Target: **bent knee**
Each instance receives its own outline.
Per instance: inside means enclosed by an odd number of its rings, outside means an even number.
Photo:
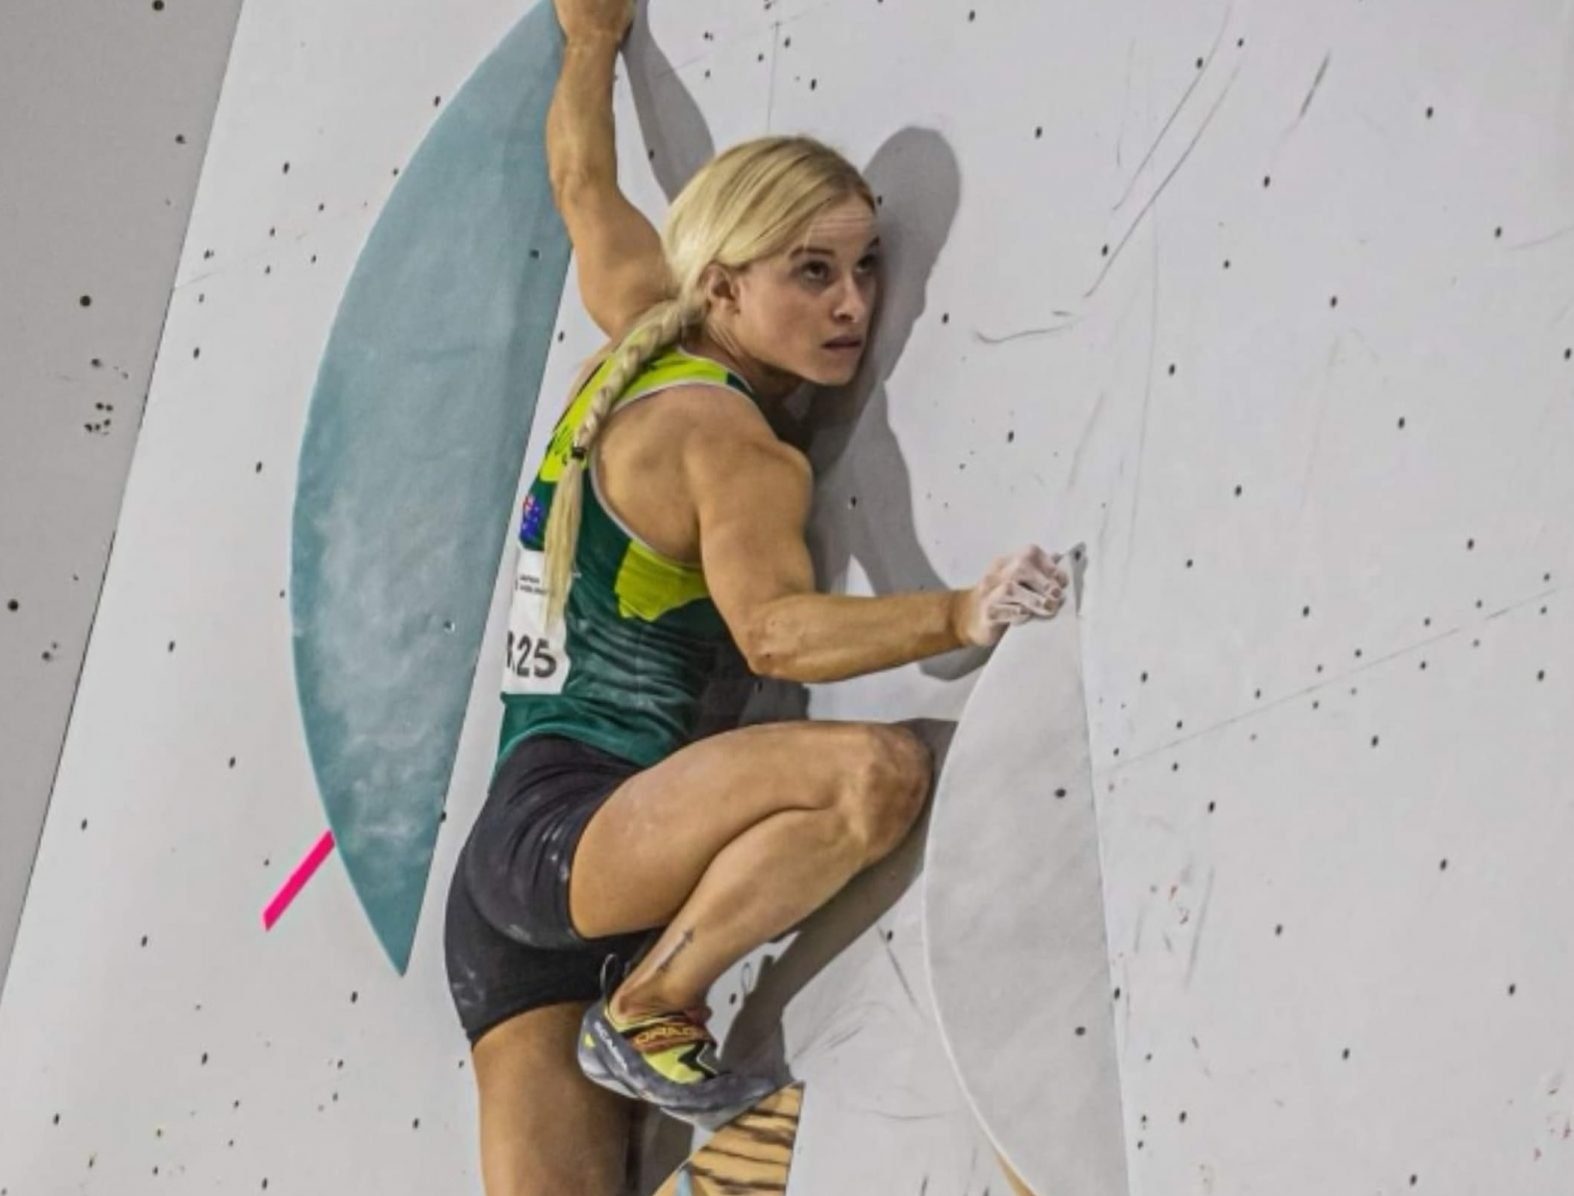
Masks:
[[[933,775],[933,756],[925,741],[902,726],[872,723],[863,725],[858,760],[845,795],[845,810],[851,830],[864,844],[875,859],[895,848],[915,822],[927,798]]]

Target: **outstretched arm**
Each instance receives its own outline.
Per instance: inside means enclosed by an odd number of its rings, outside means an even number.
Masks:
[[[703,417],[696,417],[679,450],[699,526],[703,568],[712,598],[751,671],[762,676],[811,683],[840,680],[894,667],[966,645],[964,626],[974,606],[969,590],[945,590],[870,597],[819,593],[804,532],[812,501],[813,477],[808,459],[773,436],[757,409],[739,396],[704,396]]]
[[[624,197],[618,187],[612,100],[613,71],[623,32],[612,25],[595,26],[576,20],[563,20],[567,36],[562,68],[547,119],[546,140],[550,178],[557,207],[566,225],[577,259],[580,290],[590,316],[610,338],[619,339],[636,317],[670,293],[670,280],[657,232],[641,212]],[[560,19],[567,9],[577,17],[577,0],[557,0]]]

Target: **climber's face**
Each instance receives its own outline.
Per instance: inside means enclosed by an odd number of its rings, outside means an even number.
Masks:
[[[875,215],[863,200],[854,196],[827,209],[812,224],[800,243],[779,254],[758,260],[742,270],[723,271],[713,265],[707,283],[712,306],[708,326],[711,339],[722,348],[763,398],[782,398],[803,382],[833,387],[850,383],[865,355],[879,292],[881,257]]]

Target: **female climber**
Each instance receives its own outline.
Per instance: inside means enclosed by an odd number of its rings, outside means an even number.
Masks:
[[[995,562],[974,588],[870,597],[819,594],[804,536],[814,482],[808,458],[772,431],[783,404],[800,386],[842,387],[855,378],[870,336],[881,276],[875,200],[866,180],[837,152],[806,136],[765,137],[732,147],[704,166],[674,199],[660,236],[616,188],[611,107],[612,67],[632,17],[632,0],[554,0],[568,41],[546,131],[554,194],[574,247],[588,313],[611,338],[581,372],[523,504],[497,760],[487,797],[462,850],[447,900],[445,953],[452,995],[471,1046],[479,1097],[483,1178],[488,1196],[623,1192],[632,1097],[711,1128],[769,1094],[775,1082],[722,1070],[703,1019],[706,990],[738,958],[798,923],[902,841],[929,794],[933,760],[921,739],[885,723],[802,721],[760,724],[693,739],[700,695],[729,637],[757,675],[821,683],[883,670],[968,645],[993,646],[1009,625],[1056,613],[1068,580],[1056,558],[1033,545]]]

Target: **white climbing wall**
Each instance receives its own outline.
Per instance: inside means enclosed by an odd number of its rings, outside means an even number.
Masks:
[[[0,760],[0,994],[6,976],[109,554],[166,310],[241,0],[213,0],[198,5],[151,0],[106,5],[97,0],[13,0],[0,6],[0,330]]]
[[[1089,549],[1080,626],[1127,1172],[1135,1194],[1567,1193],[1574,1185],[1571,1066],[1574,614],[1564,590],[1574,546],[1574,5],[1567,0],[1106,3],[820,0],[654,4],[634,32],[616,96],[623,187],[655,219],[695,167],[718,149],[764,132],[808,131],[842,148],[883,196],[888,292],[867,372],[820,440],[813,545],[823,588],[857,594],[973,584],[995,556],[1029,542]],[[322,826],[295,709],[284,587],[294,463],[315,368],[346,279],[383,199],[439,108],[520,15],[518,5],[280,0],[243,9],[89,656],[0,1015],[0,1188],[6,1196],[62,1191],[479,1192],[473,1085],[443,979],[439,910],[462,834],[480,804],[497,722],[494,672],[480,671],[411,970],[394,977],[333,863],[267,937],[256,913]],[[797,933],[754,954],[712,996],[736,1056],[784,1057],[807,1084],[793,1195],[1003,1193],[1005,1184],[937,1041],[921,936],[921,831]],[[810,691],[811,717],[935,720],[960,717],[983,657],[958,655]],[[576,363],[597,343],[570,276],[527,470]],[[795,709],[795,695],[770,686],[752,717]],[[499,587],[485,653],[500,658],[505,587]],[[979,985],[1013,982],[1008,956]]]

